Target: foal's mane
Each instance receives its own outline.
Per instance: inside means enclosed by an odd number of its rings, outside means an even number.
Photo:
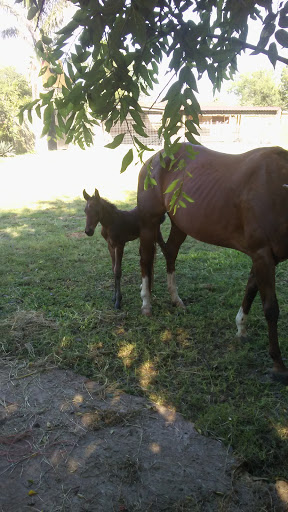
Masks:
[[[101,217],[103,217],[103,221],[105,222],[105,220],[109,222],[110,221],[114,218],[116,217],[119,212],[119,210],[116,206],[116,205],[101,197],[100,201],[101,203],[101,207],[102,213]]]

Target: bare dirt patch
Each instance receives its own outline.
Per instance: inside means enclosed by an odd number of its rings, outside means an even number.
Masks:
[[[249,511],[285,511],[287,507],[277,492],[281,487],[283,496],[287,490],[284,482],[273,485],[265,481],[253,479],[239,470],[239,461],[219,442],[201,436],[190,422],[186,421],[173,410],[156,405],[143,398],[116,392],[74,373],[47,366],[47,362],[32,365],[6,358],[0,361],[0,488],[1,512],[22,512],[26,510],[49,512],[56,511],[123,512],[174,511],[232,512]]]

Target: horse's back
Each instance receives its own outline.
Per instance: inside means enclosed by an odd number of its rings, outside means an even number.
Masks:
[[[144,181],[148,168],[144,166],[139,175],[138,206],[142,216],[157,215],[170,209],[170,203],[173,192],[164,194],[170,184],[177,179],[182,183],[182,191],[191,198],[193,202],[186,201],[186,208],[180,207],[172,217],[175,224],[185,233],[204,242],[233,248],[251,254],[251,237],[254,237],[254,246],[263,244],[266,238],[276,238],[287,232],[288,220],[288,190],[285,186],[288,182],[288,153],[281,148],[260,148],[241,154],[234,155],[216,152],[201,146],[194,146],[184,143],[176,156],[176,162],[169,171],[170,163],[168,159],[165,167],[161,166],[159,152],[150,163],[152,176],[158,184],[144,192]],[[195,156],[191,159],[187,149],[194,148]]]

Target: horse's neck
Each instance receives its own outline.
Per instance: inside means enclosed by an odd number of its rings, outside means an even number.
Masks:
[[[104,199],[102,197],[101,199],[101,214],[100,219],[99,219],[102,226],[107,228],[111,226],[114,222],[117,215],[117,208]]]

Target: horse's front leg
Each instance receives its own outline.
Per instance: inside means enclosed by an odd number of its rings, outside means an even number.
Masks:
[[[175,264],[180,247],[185,240],[187,235],[184,233],[171,221],[171,228],[169,236],[164,248],[160,244],[160,246],[164,255],[166,259],[167,275],[167,282],[168,290],[170,294],[172,303],[177,306],[184,308],[185,307],[181,299],[178,294],[176,283],[175,270]]]
[[[264,313],[268,325],[269,345],[269,353],[273,361],[273,367],[272,372],[273,378],[282,382],[288,385],[288,370],[282,359],[281,353],[278,340],[278,331],[277,326],[279,314],[279,308],[275,288],[275,263],[269,249],[258,252],[253,258],[253,268],[258,287],[261,297]]]
[[[157,237],[157,230],[152,224],[152,226],[141,228],[140,233],[140,260],[142,279],[141,293],[142,305],[142,313],[147,316],[151,315],[151,293],[153,273],[153,269],[155,250],[155,244]]]
[[[117,245],[115,248],[115,264],[114,268],[115,284],[115,308],[120,310],[121,306],[122,295],[121,292],[121,287],[122,265],[122,261],[124,249],[124,245]]]
[[[254,271],[253,266],[252,266],[246,287],[244,298],[241,306],[238,312],[236,317],[237,335],[239,337],[246,337],[247,335],[246,327],[247,317],[251,308],[253,302],[256,296],[258,291],[258,287],[256,277]]]

